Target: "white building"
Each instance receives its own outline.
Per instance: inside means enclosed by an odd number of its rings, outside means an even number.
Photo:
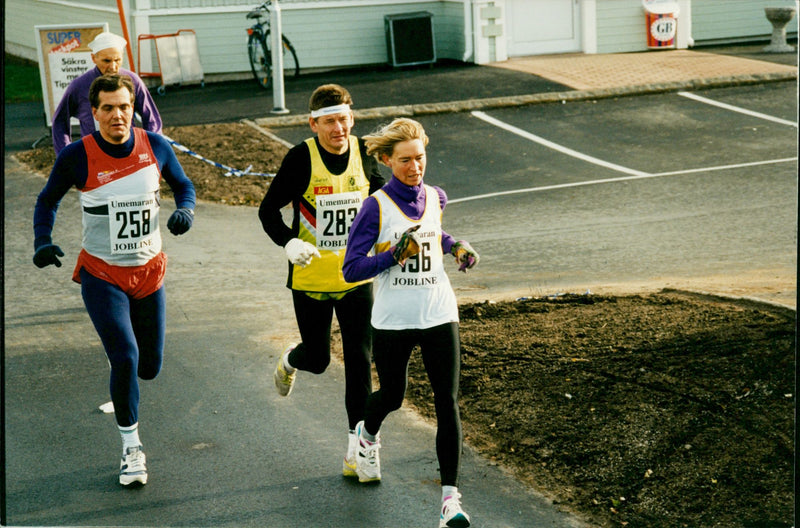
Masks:
[[[431,16],[437,58],[482,63],[505,60],[509,57],[541,54],[634,52],[647,50],[647,28],[642,0],[281,0],[283,33],[294,43],[302,70],[388,63],[385,16],[413,12],[428,12]],[[196,32],[200,61],[207,80],[234,78],[250,74],[246,48],[246,29],[252,22],[244,17],[260,1],[226,0],[21,0],[5,0],[5,52],[37,61],[34,26],[106,22],[112,32],[123,34],[119,5],[126,21],[135,62],[141,60],[143,71],[152,71],[149,56],[137,57],[136,44],[138,35],[172,34],[184,28]],[[773,28],[764,15],[764,7],[796,6],[794,0],[673,0],[678,9],[675,47],[682,48],[698,45],[769,39]],[[796,16],[787,29],[791,36],[798,34]]]

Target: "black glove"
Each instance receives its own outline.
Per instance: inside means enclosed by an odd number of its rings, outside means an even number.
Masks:
[[[186,233],[191,228],[193,221],[194,213],[191,209],[185,208],[180,208],[173,212],[167,223],[167,227],[173,235],[180,235]]]
[[[49,265],[53,264],[57,267],[61,267],[61,263],[58,257],[63,257],[64,254],[60,247],[51,243],[43,245],[36,249],[33,259],[34,264],[39,268],[43,268]]]

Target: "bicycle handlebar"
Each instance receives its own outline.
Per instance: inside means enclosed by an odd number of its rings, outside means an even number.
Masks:
[[[259,6],[254,8],[247,14],[246,18],[251,19],[256,19],[260,20],[262,16],[262,12],[265,12],[271,4],[271,0],[267,0]]]

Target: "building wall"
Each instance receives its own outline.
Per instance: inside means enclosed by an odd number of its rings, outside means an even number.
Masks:
[[[434,31],[436,39],[437,53],[437,58],[443,58],[459,60],[463,60],[466,47],[465,36],[464,2],[458,1],[443,1],[439,7],[440,13],[434,17]]]
[[[751,1],[729,0],[694,0],[692,4],[692,17],[693,37],[696,44],[738,41],[751,39],[755,37],[769,37],[772,32],[772,26],[765,16],[764,7],[795,7],[795,0],[769,0]],[[796,15],[787,27],[787,33],[793,33],[796,38],[798,28],[798,19]]]
[[[596,23],[597,53],[615,53],[646,50],[646,36],[645,17],[641,2],[628,0],[597,0],[596,5]]]
[[[437,55],[439,59],[473,60],[472,24],[471,7],[475,0],[281,0],[283,30],[295,46],[302,70],[387,63],[384,15],[420,11],[432,12]],[[182,29],[192,29],[196,32],[201,64],[207,77],[247,75],[249,71],[245,47],[246,29],[252,22],[244,17],[260,0],[123,0],[128,18],[134,61],[138,58],[136,43],[138,34],[170,34]],[[112,32],[123,34],[115,2],[108,0],[5,0],[5,51],[37,61],[34,25],[107,22]],[[770,37],[771,27],[762,9],[769,6],[794,6],[794,0],[677,0],[685,8],[685,21],[679,20],[678,32],[687,31],[697,44]],[[584,29],[584,51],[591,53],[619,53],[645,50],[647,32],[641,0],[581,0],[586,16],[583,23],[592,26]],[[789,35],[797,35],[797,16],[788,27]],[[154,71],[152,63],[147,69],[147,57],[153,53],[144,53],[142,63],[146,71]]]
[[[302,70],[386,63],[388,59],[386,43],[384,15],[424,11],[432,13],[438,59],[462,59],[464,52],[464,0],[440,0],[393,2],[386,0],[356,0],[342,1],[320,0],[284,0],[280,2],[283,32],[295,47]],[[189,0],[150,0],[150,9],[136,11],[136,32],[155,35],[173,33],[180,29],[193,29],[197,34],[198,52],[205,73],[229,78],[249,74],[249,65],[246,52],[247,29],[253,21],[245,17],[255,4],[233,4],[234,0],[191,0],[197,6],[191,9],[175,7]],[[205,8],[199,4],[213,2],[224,4]],[[144,58],[141,64],[146,71],[154,71],[155,66],[147,67]]]
[[[47,0],[5,0],[4,43],[6,52],[34,61],[38,61],[34,26],[108,22],[110,31],[122,35],[122,28],[115,2],[100,0],[89,0],[77,2],[71,2]],[[125,57],[126,67],[128,61]]]
[[[303,69],[325,68],[383,63],[387,62],[384,15],[423,11],[432,13],[438,58],[462,59],[465,45],[464,22],[464,0],[393,1],[381,0],[283,0],[281,4],[283,33],[292,41]],[[245,17],[258,1],[243,4],[241,0],[127,0],[134,62],[138,62],[137,37],[142,34],[170,34],[182,29],[193,29],[197,36],[198,52],[205,73],[213,74],[248,73],[249,69],[246,52],[246,29],[253,23]],[[122,35],[122,29],[115,3],[104,0],[6,0],[6,51],[33,60],[37,60],[33,26],[38,25],[96,22],[108,22],[111,31]],[[142,66],[145,71],[157,71],[151,42],[143,44]]]
[[[173,34],[180,30],[191,29],[196,33],[199,58],[205,74],[240,72],[249,72],[250,67],[248,62],[246,46],[247,36],[245,29],[250,25],[245,18],[246,12],[223,12],[212,16],[208,14],[178,14],[162,16],[151,16],[145,32],[140,32],[143,28],[137,27],[136,33],[140,35],[156,35]],[[149,65],[146,59],[148,53],[154,57],[153,40],[143,39],[141,43],[141,71],[158,72],[158,65],[153,60]],[[284,33],[290,34],[284,23]]]
[[[741,41],[748,41],[768,39],[772,31],[772,27],[765,17],[764,7],[795,6],[794,0],[680,0],[682,11],[678,23],[678,33],[688,32],[687,41],[696,45]],[[596,48],[598,53],[636,52],[646,50],[647,30],[644,10],[640,1],[624,0],[595,0]],[[789,34],[797,35],[797,16],[786,29]]]

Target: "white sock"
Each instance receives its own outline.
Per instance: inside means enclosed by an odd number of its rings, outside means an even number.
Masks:
[[[291,350],[285,354],[282,359],[284,368],[286,372],[290,374],[296,370],[296,368],[290,365],[289,362],[288,357]]]
[[[123,455],[126,453],[127,448],[141,446],[141,443],[138,432],[138,421],[136,424],[127,427],[119,426],[118,427],[121,434]]]
[[[442,486],[442,502],[444,502],[447,498],[452,497],[457,497],[458,492],[458,488],[455,486]]]

